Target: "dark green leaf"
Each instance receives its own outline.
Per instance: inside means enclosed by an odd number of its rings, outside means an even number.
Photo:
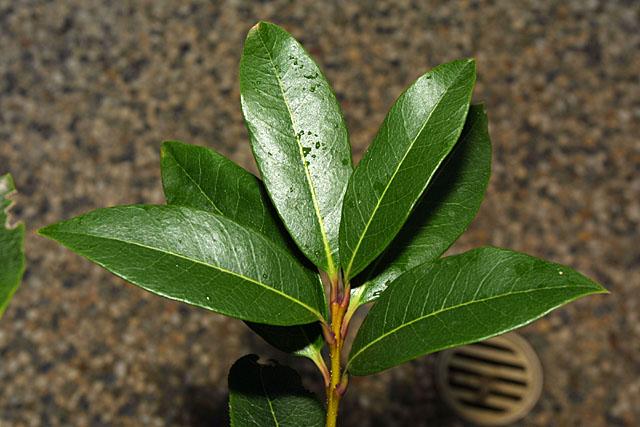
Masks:
[[[84,256],[126,280],[154,293],[215,311],[229,316],[251,321],[279,325],[289,325],[310,323],[324,317],[326,306],[323,288],[317,276],[303,267],[284,249],[259,233],[245,228],[226,218],[191,208],[172,206],[144,206],[140,205],[100,209],[67,221],[52,225],[40,230],[40,234],[52,238],[77,253]]]
[[[416,266],[440,257],[467,228],[475,216],[480,206],[489,180],[491,165],[491,143],[489,138],[487,118],[483,106],[477,105],[470,108],[461,137],[447,161],[441,167],[433,182],[427,189],[411,215],[392,243],[382,256],[360,275],[367,281],[353,292],[354,299],[364,304],[375,300],[391,281],[404,272]]]
[[[321,71],[299,43],[284,30],[273,24],[260,22],[250,30],[246,40],[240,66],[240,86],[242,107],[253,150],[263,181],[280,216],[293,238],[306,256],[320,268],[334,277],[337,273],[339,225],[343,195],[352,169],[350,149],[345,123],[337,100]]]
[[[383,293],[368,315],[358,333],[351,350],[348,368],[353,375],[366,375],[376,373],[420,356],[448,348],[483,340],[527,324],[561,305],[586,295],[607,292],[600,285],[567,267],[508,250],[495,248],[481,248],[421,265],[399,276]]]
[[[23,223],[14,227],[10,227],[8,223],[7,214],[11,201],[7,198],[16,190],[11,175],[7,174],[0,177],[0,317],[3,314],[8,304],[18,287],[22,278],[25,268],[24,241],[25,229]]]
[[[321,350],[324,344],[321,327],[319,323],[315,323],[303,325],[287,326],[278,326],[253,323],[247,322],[248,326],[268,343],[281,351],[303,357],[306,357],[316,362],[321,358]]]
[[[352,175],[349,181],[344,199],[340,233],[340,248],[341,264],[348,280],[360,272],[385,249],[401,228],[425,189],[457,141],[464,125],[475,80],[475,64],[473,60],[460,60],[436,67],[413,83],[398,99],[390,110],[373,142]]]
[[[166,199],[169,204],[196,208],[225,216],[242,225],[260,232],[277,243],[289,247],[295,253],[300,253],[284,230],[261,181],[256,177],[220,154],[207,148],[174,141],[163,142],[161,153],[162,179]],[[280,350],[317,361],[323,344],[321,331],[317,323],[308,325],[282,326],[248,323],[249,327],[269,343]]]
[[[288,237],[283,231],[264,187],[258,178],[218,153],[207,148],[175,141],[163,142],[161,153],[162,180],[167,204],[191,207],[228,217],[239,224],[255,230],[283,245],[287,245]]]
[[[322,427],[325,421],[324,408],[314,395],[305,389],[297,372],[288,367],[277,364],[265,365],[258,363],[258,356],[252,355],[247,355],[238,360],[232,367],[229,376],[229,404],[231,427],[298,427],[302,426],[315,427]]]

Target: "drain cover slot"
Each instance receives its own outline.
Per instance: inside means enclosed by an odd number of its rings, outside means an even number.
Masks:
[[[436,372],[436,381],[443,399],[454,411],[467,420],[480,425],[506,425],[524,417],[533,407],[539,398],[542,388],[542,369],[538,358],[531,346],[521,337],[513,332],[486,341],[444,351],[439,355]]]

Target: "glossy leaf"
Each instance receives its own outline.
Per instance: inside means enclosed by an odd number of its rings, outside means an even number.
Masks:
[[[319,323],[314,323],[302,325],[288,326],[278,326],[261,324],[248,322],[247,324],[251,329],[268,343],[279,350],[291,354],[302,357],[306,357],[315,362],[320,362],[321,357],[321,350],[324,345],[324,341],[321,328]]]
[[[11,175],[7,174],[0,177],[0,316],[2,316],[19,285],[23,275],[25,267],[24,242],[25,228],[23,223],[13,227],[8,224],[7,213],[11,205],[11,201],[7,198],[15,191],[15,186]]]
[[[147,206],[140,205],[100,209],[67,221],[52,225],[40,230],[40,234],[51,238],[126,280],[154,293],[245,320],[276,325],[288,325],[310,323],[324,317],[326,306],[323,288],[317,276],[303,267],[284,249],[259,233],[241,226],[227,218],[191,208],[172,206]]]
[[[455,144],[463,128],[475,80],[475,64],[473,60],[459,60],[435,68],[418,79],[402,94],[391,108],[374,140],[350,178],[344,199],[340,233],[340,249],[341,263],[347,278],[352,278],[370,264],[387,246],[402,227],[423,192]]]
[[[351,350],[348,366],[349,371],[355,375],[373,374],[423,355],[452,347],[479,341],[525,325],[564,304],[586,295],[607,292],[600,285],[567,267],[508,250],[495,248],[481,248],[421,265],[399,276],[385,291],[369,313],[358,333]]]
[[[279,244],[289,247],[296,253],[300,253],[284,230],[261,181],[256,177],[227,158],[208,148],[175,141],[163,142],[161,153],[162,180],[166,199],[169,204],[196,208],[225,216],[244,226],[254,229]],[[248,323],[249,327],[269,343],[280,350],[317,361],[320,356],[319,351],[323,344],[320,327],[316,324],[289,326],[280,326],[252,323]]]
[[[366,279],[365,283],[353,291],[356,300],[363,304],[376,300],[389,283],[404,272],[416,266],[440,257],[470,225],[480,206],[488,184],[491,167],[491,144],[488,132],[488,122],[483,106],[475,105],[470,108],[461,137],[447,160],[441,167],[433,182],[427,189],[408,220],[384,254],[376,260],[373,265],[360,275]]]
[[[258,355],[247,355],[238,360],[231,368],[229,376],[229,407],[231,427],[298,427],[302,426],[317,427],[323,426],[325,421],[324,408],[314,395],[305,389],[297,372],[290,368],[275,363],[267,365],[258,363]]]
[[[260,22],[250,30],[246,40],[240,66],[240,86],[242,107],[253,150],[263,181],[280,216],[291,235],[305,255],[315,264],[333,277],[337,274],[339,225],[343,195],[352,169],[351,157],[347,131],[339,105],[327,81],[318,67],[297,41],[281,28],[273,24]]]
[[[288,236],[282,228],[264,187],[259,179],[227,158],[208,148],[175,141],[168,141],[163,143],[161,151],[161,167],[164,192],[168,204],[190,207],[225,216],[242,225],[262,233],[276,242],[284,245],[288,245]]]

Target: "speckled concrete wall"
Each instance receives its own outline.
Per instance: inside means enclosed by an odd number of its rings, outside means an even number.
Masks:
[[[394,99],[407,84],[430,67],[461,56],[476,56],[480,75],[474,99],[487,102],[494,148],[494,167],[489,192],[476,222],[453,250],[460,251],[479,245],[502,245],[568,264],[604,283],[613,294],[581,300],[523,330],[539,352],[546,371],[544,397],[522,426],[636,426],[640,424],[640,173],[640,4],[636,1],[462,1],[458,2],[382,1],[179,2],[154,0],[130,2],[0,0],[0,170],[12,172],[20,189],[15,216],[27,222],[29,230],[98,207],[117,204],[162,202],[158,162],[159,141],[171,138],[214,147],[249,169],[255,171],[240,114],[237,67],[245,31],[259,19],[271,20],[286,26],[316,57],[335,88],[346,115],[354,151],[359,158]],[[29,265],[23,286],[0,324],[0,426],[44,425],[219,425],[224,419],[227,370],[235,359],[251,351],[283,359],[249,334],[242,323],[152,296],[115,278],[52,243],[30,234],[26,243]],[[345,405],[344,426],[459,426],[459,422],[439,403],[432,382],[433,359],[424,358],[380,375],[353,380]],[[312,386],[316,377],[306,361],[293,361]]]

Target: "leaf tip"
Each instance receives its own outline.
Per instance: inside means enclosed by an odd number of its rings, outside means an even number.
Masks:
[[[251,27],[249,31],[250,32],[255,31],[259,31],[260,27],[263,22],[264,21],[259,21]]]
[[[483,100],[479,102],[474,103],[470,106],[482,113],[486,115],[486,104]]]
[[[459,60],[459,64],[460,63],[464,66],[469,66],[473,68],[475,71],[476,66],[476,62],[475,58],[471,57],[467,57],[469,58],[463,58]]]
[[[15,183],[11,174],[7,173],[7,174],[0,176],[0,197],[7,196],[15,192]]]
[[[263,20],[261,20],[252,26],[249,32],[254,32],[259,31],[269,26],[273,26],[274,24],[271,23]]]
[[[175,141],[164,141],[161,143],[160,150],[160,158],[163,159],[167,157],[169,155],[173,145],[174,145]]]
[[[467,58],[463,58],[453,62],[458,63],[460,68],[465,70],[470,69],[470,72],[474,80],[477,73],[477,69],[476,62],[475,58],[471,57]]]
[[[22,225],[19,223],[12,224],[9,212],[16,202],[10,197],[17,193],[14,180],[11,174],[7,172],[7,174],[0,176],[0,228],[14,229]]]
[[[164,140],[161,144],[161,150],[166,149],[170,149],[174,147],[190,145],[182,141],[176,140]]]
[[[39,236],[53,240],[56,240],[55,235],[55,231],[57,227],[58,223],[54,224],[50,224],[39,229],[35,231],[35,234]]]
[[[610,291],[606,288],[600,284],[596,282],[593,282],[597,285],[598,289],[596,290],[594,290],[593,294],[598,294],[607,295],[611,294],[611,291]]]
[[[268,21],[262,20],[260,20],[250,28],[248,35],[250,35],[257,32],[262,32],[268,30],[276,30],[282,32],[287,32],[283,28],[276,24]]]

